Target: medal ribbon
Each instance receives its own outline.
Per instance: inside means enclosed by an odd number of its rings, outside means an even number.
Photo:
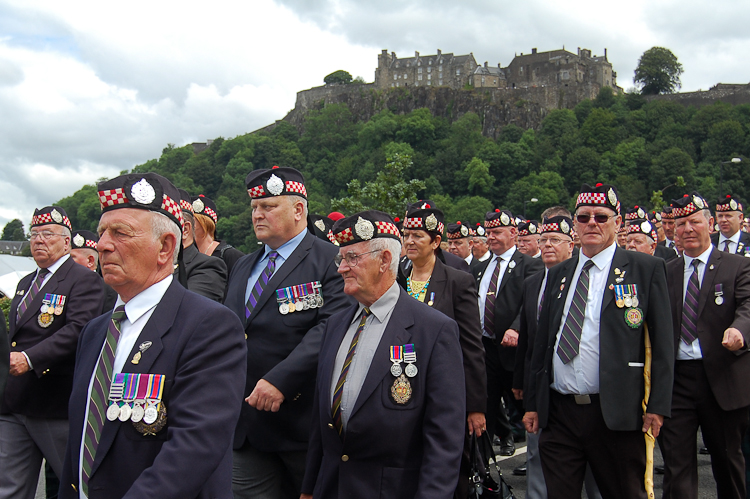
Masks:
[[[125,393],[123,398],[127,402],[135,400],[139,385],[140,375],[132,373],[127,373],[125,376]]]
[[[145,374],[138,374],[137,377],[138,377],[137,392],[136,399],[140,401],[145,400],[147,395],[147,391],[149,386],[149,376],[151,375]]]
[[[115,375],[115,377],[111,384],[111,386],[108,397],[110,402],[116,402],[122,400],[124,391],[124,375],[121,373]]]
[[[400,363],[403,359],[403,354],[402,349],[403,347],[399,345],[395,345],[397,346],[390,346],[390,358],[391,362],[396,363]]]
[[[160,401],[162,397],[163,392],[164,380],[164,375],[158,374],[149,374],[148,382],[148,386],[146,394],[146,399]]]
[[[403,346],[404,350],[404,361],[411,364],[415,363],[417,358],[414,346],[414,344],[407,344]]]
[[[723,294],[723,284],[720,283],[715,285],[715,296],[722,296]]]

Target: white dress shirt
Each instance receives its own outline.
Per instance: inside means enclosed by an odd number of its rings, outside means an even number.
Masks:
[[[478,259],[481,262],[483,262],[490,258],[492,255],[492,253],[488,250],[483,256]]]
[[[684,256],[683,293],[683,308],[690,277],[693,272],[692,260],[697,260],[700,262],[697,267],[699,283],[702,286],[703,279],[705,274],[706,266],[712,250],[715,248],[711,244],[708,249],[696,258],[689,257],[686,253]],[[677,360],[695,360],[702,359],[702,352],[699,339],[697,338],[688,346],[681,338],[678,345]]]
[[[139,336],[172,282],[173,278],[171,274],[164,279],[154,284],[131,299],[125,306],[126,319],[120,323],[120,334],[115,353],[112,376],[121,373],[132,349]],[[78,473],[79,477],[79,484],[83,483],[82,474],[84,441],[86,436],[86,429],[92,388],[98,362],[98,358],[89,384],[86,408],[83,424],[82,440],[80,444]],[[118,294],[115,309],[124,303]],[[88,499],[81,488],[78,496],[82,499]],[[102,351],[106,343],[106,339],[102,346]]]
[[[480,282],[478,298],[481,324],[482,326],[483,336],[490,337],[484,330],[484,317],[485,305],[487,294],[491,291],[496,294],[501,284],[509,263],[516,250],[515,245],[503,253],[495,256],[489,264],[484,272]],[[490,281],[497,265],[500,265],[497,286],[495,290],[490,290]]]
[[[728,238],[721,233],[719,233],[718,248],[723,251],[724,249],[725,241],[729,241],[729,253],[736,253],[739,242],[740,241],[741,231],[737,231],[735,234]],[[687,262],[687,256],[686,259]]]
[[[576,269],[571,280],[563,284],[569,287],[554,348],[553,363],[554,380],[550,387],[563,394],[599,394],[600,339],[600,325],[602,300],[605,292],[612,261],[617,245],[613,244],[593,257],[589,258],[581,251]],[[589,270],[589,289],[587,297],[583,326],[578,355],[565,365],[557,353],[560,338],[583,266],[588,260],[592,260],[594,264]],[[558,287],[562,284],[549,282],[549,286]],[[553,292],[551,299],[556,297]]]

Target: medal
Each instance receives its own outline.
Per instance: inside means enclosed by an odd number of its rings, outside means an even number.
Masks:
[[[631,297],[628,293],[624,298],[624,305],[629,308],[633,306],[633,302]]]
[[[638,307],[639,305],[639,300],[637,296],[637,285],[635,284],[631,284],[633,285],[628,285],[629,294],[631,298],[632,307]]]
[[[40,311],[42,314],[47,313],[48,309],[48,305],[44,304],[43,304],[40,309]]]
[[[428,304],[428,306],[432,307],[434,303],[434,299],[435,293],[433,292],[431,292],[430,298],[427,304]]]
[[[290,311],[289,305],[286,303],[281,303],[279,307],[279,310],[282,315],[287,315]]]
[[[124,381],[125,377],[121,372],[115,375],[114,379],[111,383],[108,398],[110,402],[110,405],[107,410],[107,419],[110,421],[114,421],[120,417],[120,409],[119,402],[122,401],[124,390]]]
[[[133,374],[133,376],[137,378],[137,385],[135,398],[131,418],[132,423],[139,423],[144,417],[147,392],[149,384],[148,382],[149,378],[149,374]]]
[[[143,419],[144,415],[144,409],[142,403],[136,401],[133,408],[131,416],[131,421],[135,423],[139,422]]]
[[[153,423],[146,423],[146,418],[139,422],[134,422],[133,425],[137,431],[145,436],[151,435],[155,435],[165,427],[167,420],[166,408],[164,403],[161,403],[153,409],[156,411]]]
[[[163,390],[165,375],[149,374],[147,380],[148,382],[145,397],[148,405],[144,411],[143,422],[148,425],[152,424],[157,420],[159,413],[159,406],[163,405],[161,401]]]
[[[722,296],[717,296],[715,299],[716,306],[717,305],[722,305],[724,301]]]
[[[632,306],[634,307],[638,307],[639,305],[639,301],[636,295],[635,294],[632,298]]]
[[[110,421],[114,421],[119,418],[120,410],[119,405],[115,403],[110,405],[107,410],[107,419]]]
[[[414,347],[414,344],[407,344],[403,347],[405,352],[403,353],[404,361],[408,363],[405,369],[405,374],[409,377],[413,377],[417,375],[418,370],[415,364],[417,359],[416,354]]]
[[[38,317],[38,323],[40,327],[45,328],[49,327],[52,323],[54,319],[54,315],[47,313],[41,313]]]
[[[399,404],[406,404],[410,400],[412,393],[412,389],[409,381],[407,377],[402,374],[395,380],[391,388],[391,394],[395,403]]]
[[[132,410],[130,406],[127,403],[120,407],[119,416],[119,421],[124,422],[131,418]]]
[[[158,416],[158,411],[156,405],[150,404],[145,410],[143,418],[143,422],[148,425],[153,424],[156,420]]]
[[[403,359],[403,347],[399,345],[395,346],[390,346],[390,361],[393,363],[390,369],[391,374],[395,377],[399,377],[402,373],[402,369],[400,365]]]
[[[294,302],[290,302],[288,305],[289,313],[292,313],[296,311],[296,306]]]
[[[716,305],[722,305],[724,301],[723,296],[723,284],[720,283],[715,285],[715,301]]]
[[[624,296],[623,298],[624,293],[623,286],[621,285],[615,285],[613,289],[614,289],[615,297],[615,303],[618,308],[623,308],[625,305]],[[617,271],[619,269],[616,269],[616,273]]]
[[[627,325],[632,328],[638,328],[642,324],[643,320],[643,311],[639,308],[629,308],[625,313],[625,320]]]

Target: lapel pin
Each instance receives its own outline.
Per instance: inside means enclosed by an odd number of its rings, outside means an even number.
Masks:
[[[140,361],[142,357],[143,352],[145,352],[152,345],[152,341],[147,341],[139,345],[139,351],[136,353],[131,361],[131,363],[137,365]]]
[[[615,275],[620,275],[621,272],[619,268],[615,268],[614,271]]]
[[[610,290],[614,290],[614,285],[612,284],[610,284],[608,288]]]
[[[566,281],[566,277],[564,277],[561,279],[561,283],[565,283]]]
[[[561,297],[561,293],[559,293],[557,297],[557,299],[560,299]]]
[[[709,270],[714,270],[714,266],[712,263],[709,267]]]

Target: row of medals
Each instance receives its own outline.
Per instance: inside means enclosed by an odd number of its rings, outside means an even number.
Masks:
[[[323,306],[324,302],[322,295],[318,294],[314,294],[312,295],[307,295],[296,301],[292,301],[287,299],[277,299],[279,302],[279,310],[282,315],[315,308],[319,308]]]
[[[401,361],[394,361],[390,369],[391,374],[395,377],[399,377],[402,373]],[[403,371],[409,378],[414,377],[418,372],[417,368],[413,363],[408,363],[406,367]]]
[[[129,420],[135,423],[142,421],[147,424],[152,424],[158,419],[158,411],[156,403],[150,403],[144,408],[146,401],[140,401],[136,400],[132,409],[127,402],[122,406],[118,406],[117,402],[111,404],[107,410],[107,418],[110,422],[118,419],[122,422]]]
[[[622,298],[616,298],[616,304],[618,308],[619,308],[628,307],[626,308],[638,307],[639,303],[637,296],[633,296],[629,294],[625,294]]]
[[[53,314],[58,316],[62,314],[63,310],[63,306],[59,306],[55,307],[51,305],[43,304],[40,309],[41,314],[47,314],[51,315]]]

